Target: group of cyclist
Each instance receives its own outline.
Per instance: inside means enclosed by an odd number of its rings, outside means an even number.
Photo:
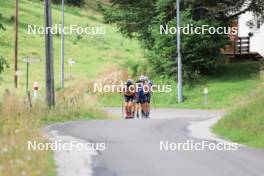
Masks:
[[[149,118],[150,112],[151,91],[152,84],[148,77],[141,75],[143,76],[140,76],[138,81],[134,82],[133,80],[129,79],[126,81],[123,93],[124,93],[125,107],[125,111],[126,119],[134,118],[136,114],[137,119],[138,118],[142,117],[143,118]],[[140,109],[141,111],[141,116],[140,113]]]

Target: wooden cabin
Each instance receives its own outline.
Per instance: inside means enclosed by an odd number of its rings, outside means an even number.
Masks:
[[[240,60],[244,59],[249,60],[258,60],[263,59],[264,51],[264,45],[261,41],[262,39],[264,43],[264,29],[262,33],[262,29],[264,28],[264,25],[262,24],[258,26],[255,30],[251,29],[249,25],[248,27],[248,22],[250,21],[250,17],[253,13],[247,13],[249,14],[244,14],[232,21],[231,27],[237,27],[238,29],[238,34],[236,35],[231,35],[229,36],[230,40],[230,44],[225,47],[225,48],[220,51],[227,56],[228,61],[232,59],[235,60]],[[242,16],[245,15],[247,16]],[[260,38],[258,37],[261,36]]]

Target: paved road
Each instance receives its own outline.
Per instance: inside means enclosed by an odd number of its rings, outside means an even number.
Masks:
[[[104,120],[84,121],[72,122],[63,124],[59,124],[51,126],[51,130],[58,130],[60,135],[69,135],[90,142],[106,142],[106,150],[93,157],[92,166],[94,176],[264,176],[264,151],[245,147],[241,147],[236,151],[211,151],[207,150],[201,151],[160,151],[160,141],[167,141],[171,143],[184,142],[192,140],[196,143],[201,143],[202,139],[196,139],[189,136],[188,126],[190,122],[198,122],[217,117],[223,113],[215,111],[185,110],[162,109],[157,109],[152,112],[152,120],[141,119],[137,120]],[[106,110],[110,113],[120,115],[120,109],[110,108]],[[209,141],[215,144],[216,141]]]

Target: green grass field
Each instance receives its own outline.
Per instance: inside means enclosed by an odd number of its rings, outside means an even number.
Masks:
[[[72,74],[75,79],[82,78],[89,80],[91,80],[101,73],[110,68],[114,65],[117,66],[131,59],[143,59],[143,53],[139,45],[135,40],[130,40],[123,37],[119,34],[114,26],[109,25],[102,23],[102,16],[97,12],[91,9],[80,9],[72,7],[66,7],[65,20],[65,26],[73,25],[84,26],[102,26],[106,27],[106,35],[96,35],[92,36],[83,35],[79,36],[75,35],[67,35],[65,38],[65,66],[66,86],[70,86],[69,75],[69,70],[68,59],[72,58],[76,60],[76,64],[72,68]],[[40,89],[43,90],[45,86],[44,83],[45,50],[44,39],[44,35],[27,35],[27,25],[31,25],[44,26],[44,7],[43,2],[35,1],[21,0],[19,12],[20,13],[19,34],[19,51],[18,55],[19,61],[19,69],[22,73],[19,79],[19,90],[25,91],[26,70],[25,63],[21,60],[27,56],[40,58],[42,62],[30,65],[30,87],[33,86],[34,81],[38,81],[40,85]],[[13,0],[8,1],[0,0],[0,12],[3,18],[3,24],[7,31],[0,31],[0,54],[9,62],[10,68],[2,75],[3,81],[0,82],[0,94],[4,89],[13,87],[13,81],[14,37],[13,23],[14,15],[14,7],[15,1]],[[58,89],[60,82],[60,57],[61,37],[55,34],[54,39],[54,52],[55,74],[55,84]],[[53,24],[57,24],[61,23],[61,15],[60,6],[54,6],[52,11],[53,19]]]

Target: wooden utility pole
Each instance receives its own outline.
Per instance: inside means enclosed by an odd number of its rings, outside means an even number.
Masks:
[[[48,104],[49,108],[50,107],[55,105],[55,99],[54,80],[54,69],[53,47],[53,39],[51,31],[52,23],[51,4],[51,0],[45,0],[45,25],[48,32],[45,35],[45,39],[46,57],[46,100]]]
[[[19,4],[19,0],[16,0],[15,9],[15,44],[14,59],[14,87],[17,88],[18,86],[18,57],[17,59],[18,55],[18,19],[19,21],[18,16],[19,16],[18,14]]]

